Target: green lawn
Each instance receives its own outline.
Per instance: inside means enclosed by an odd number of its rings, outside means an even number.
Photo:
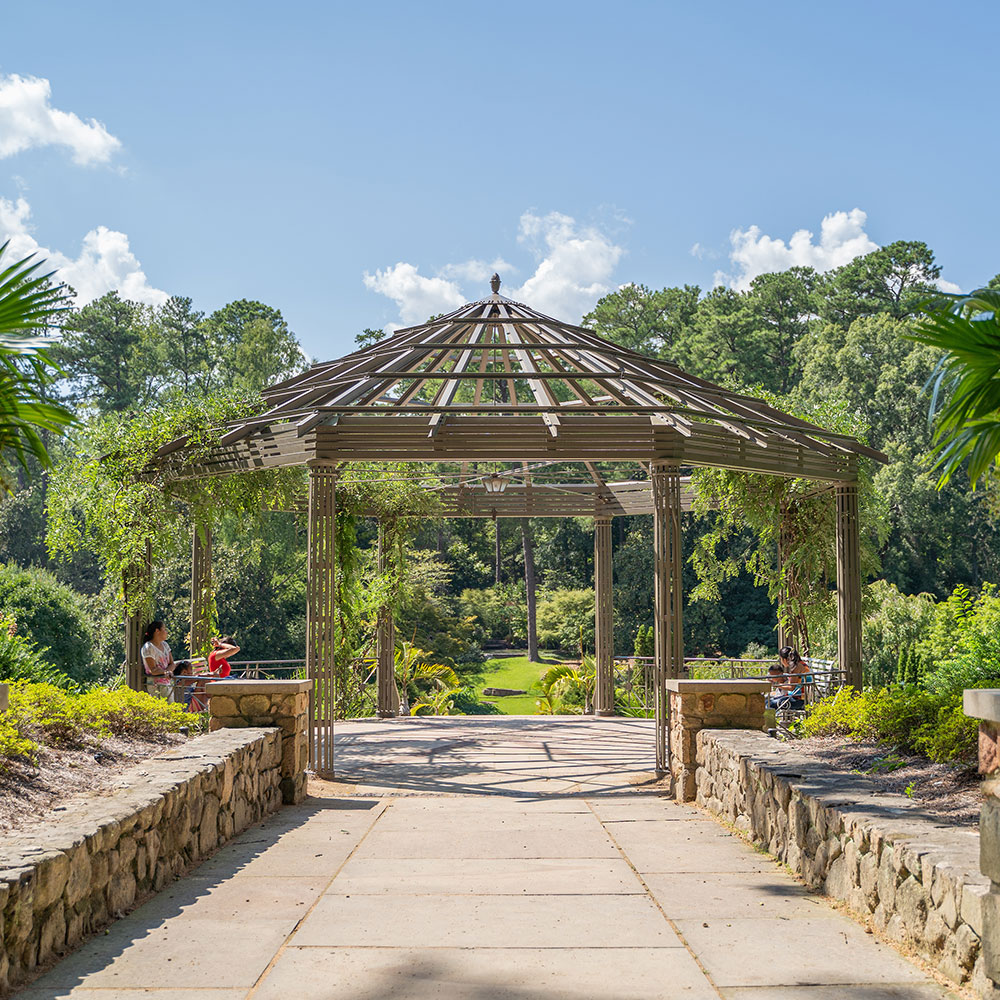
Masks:
[[[477,692],[481,695],[483,688],[492,687],[528,690],[546,669],[549,664],[533,663],[525,656],[507,657],[488,660],[483,666],[482,672],[475,685]],[[538,714],[535,694],[500,697],[490,697],[482,699],[494,703],[503,715],[529,715]],[[564,659],[550,652],[541,654],[545,660],[552,662],[560,661]]]

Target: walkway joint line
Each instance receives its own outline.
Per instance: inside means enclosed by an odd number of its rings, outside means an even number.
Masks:
[[[589,799],[584,799],[585,803],[603,830],[641,885],[645,893],[678,938],[720,1000],[724,1000],[719,988],[676,924],[666,913],[663,907],[615,837],[608,829],[606,824],[597,813]]]
[[[336,869],[314,901],[300,918],[279,947],[265,968],[246,994],[245,1000],[251,1000],[262,985],[273,968],[289,947],[292,940],[304,922],[313,912],[327,893],[335,880],[368,837],[376,825],[392,806],[395,799],[391,798],[387,801],[380,801],[384,806],[374,818],[364,833],[347,856]]]

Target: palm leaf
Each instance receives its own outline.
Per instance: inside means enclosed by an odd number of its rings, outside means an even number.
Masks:
[[[997,466],[1000,455],[1000,289],[980,289],[968,295],[948,296],[943,304],[926,304],[922,318],[912,328],[908,338],[944,352],[928,384],[933,386],[929,415],[934,427],[933,449],[934,467],[940,470],[939,489],[965,465],[973,485]]]
[[[70,411],[47,398],[46,390],[52,381],[52,367],[44,349],[52,340],[31,335],[32,331],[48,328],[54,315],[69,308],[68,292],[63,285],[54,287],[48,282],[52,273],[39,274],[43,261],[32,262],[32,256],[7,266],[0,265],[0,466],[5,466],[12,457],[24,468],[29,468],[32,458],[45,468],[51,464],[42,433],[61,433],[77,421]],[[9,488],[7,480],[0,467],[0,487]],[[0,246],[0,260],[9,247],[9,241]]]

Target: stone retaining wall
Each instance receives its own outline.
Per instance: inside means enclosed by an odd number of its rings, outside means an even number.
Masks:
[[[160,888],[252,823],[280,808],[281,735],[276,729],[241,729],[201,735],[174,749],[137,764],[124,773],[118,790],[74,803],[56,818],[27,831],[4,836],[0,849],[0,994],[22,983],[36,967],[68,951],[134,905],[143,896]]]
[[[873,783],[861,775],[834,772],[805,753],[764,734],[705,730],[697,736],[697,803],[734,824],[739,831],[800,874],[809,885],[846,904],[851,913],[905,947],[913,949],[955,982],[971,986],[981,997],[1000,1000],[1000,991],[987,976],[981,946],[989,879],[979,872],[979,835],[973,830],[951,826],[926,814],[906,796],[878,793]]]

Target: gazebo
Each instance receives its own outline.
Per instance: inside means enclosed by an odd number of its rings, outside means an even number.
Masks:
[[[462,471],[439,492],[442,517],[591,516],[595,520],[596,713],[613,714],[611,523],[618,514],[652,514],[654,525],[654,584],[656,768],[667,771],[666,679],[683,676],[681,513],[691,505],[681,470],[703,466],[819,481],[835,488],[839,667],[850,684],[861,682],[861,615],[857,481],[859,456],[885,461],[884,455],[845,435],[831,432],[744,395],[689,375],[675,365],[637,353],[500,295],[500,277],[492,276],[491,295],[420,325],[399,330],[384,340],[267,388],[261,414],[231,424],[212,453],[191,464],[183,438],[163,448],[156,458],[178,479],[298,465],[309,467],[306,671],[316,681],[310,730],[312,765],[318,773],[333,773],[334,538],[338,473],[350,461],[452,463]],[[394,641],[391,617],[379,622],[377,679],[379,715],[391,715]],[[194,532],[192,596],[196,603],[210,571],[209,540]],[[126,654],[131,674],[138,678],[138,623],[126,623]],[[631,464],[637,474],[626,480],[608,481],[599,464]],[[585,470],[569,480],[559,471],[568,465]],[[193,630],[204,616],[192,612]]]

